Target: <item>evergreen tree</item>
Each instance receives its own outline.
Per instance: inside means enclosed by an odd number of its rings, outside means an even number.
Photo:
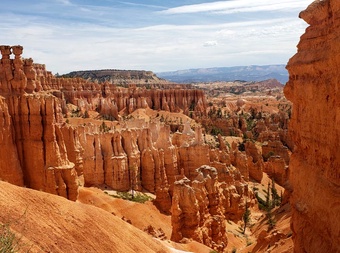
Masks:
[[[245,233],[246,229],[247,226],[249,225],[251,212],[250,211],[250,210],[248,206],[247,199],[246,202],[245,211],[242,218],[244,223],[243,228],[243,234]]]

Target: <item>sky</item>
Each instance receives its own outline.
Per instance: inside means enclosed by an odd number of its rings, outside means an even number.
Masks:
[[[232,0],[226,1],[192,0],[130,0],[124,1],[104,0],[1,0],[0,45],[22,45],[24,49],[23,58],[33,58],[34,62],[46,64],[46,68],[54,73],[62,74],[77,70],[112,69],[148,70],[159,72],[198,68],[277,64],[286,64],[290,57],[296,53],[296,46],[307,25],[304,21],[298,18],[299,12],[306,8],[313,0]]]

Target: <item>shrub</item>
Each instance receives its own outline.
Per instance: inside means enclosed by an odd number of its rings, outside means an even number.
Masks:
[[[264,160],[264,161],[268,161],[269,158],[275,155],[276,154],[272,151],[269,151],[268,153],[263,156]]]
[[[223,135],[223,133],[222,129],[219,128],[215,126],[213,126],[210,132],[212,136],[213,135],[216,136],[219,134]]]
[[[111,128],[107,126],[104,121],[103,121],[99,128],[100,132],[104,132],[105,134],[105,132],[109,132],[110,129]]]
[[[250,217],[251,213],[247,203],[246,201],[246,206],[245,211],[242,217],[243,222],[244,222],[243,226],[243,230],[242,233],[245,234],[246,228],[249,225],[250,221]]]
[[[6,223],[4,224],[0,224],[0,253],[9,253],[24,252],[29,253],[30,251],[30,247],[22,242],[22,236],[18,237],[15,233],[11,231],[10,227],[10,223]]]
[[[144,202],[148,201],[153,199],[149,196],[143,193],[139,193],[137,192],[132,195],[131,193],[127,192],[117,192],[117,194],[115,195],[111,195],[112,197],[119,198],[126,200],[127,200],[140,203],[146,203]]]
[[[86,109],[84,114],[83,117],[84,118],[89,118],[90,117],[88,111]]]
[[[18,245],[18,240],[15,235],[10,229],[10,228],[8,224],[1,224],[0,227],[0,253],[13,253],[18,251],[19,250]]]

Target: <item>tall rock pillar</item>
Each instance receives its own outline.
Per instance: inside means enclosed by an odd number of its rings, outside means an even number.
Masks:
[[[340,252],[340,114],[340,0],[319,0],[314,2],[304,11],[299,16],[309,24],[298,45],[298,52],[289,61],[287,67],[290,77],[284,91],[287,98],[293,102],[292,118],[289,130],[294,142],[294,149],[290,162],[290,180],[292,193],[291,197],[292,213],[292,227],[295,252]]]

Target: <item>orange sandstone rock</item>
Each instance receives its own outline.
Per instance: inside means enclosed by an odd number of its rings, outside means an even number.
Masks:
[[[340,128],[339,69],[340,45],[338,41],[340,34],[340,2],[335,0],[314,1],[305,11],[301,12],[300,16],[310,25],[302,36],[298,45],[298,52],[289,61],[287,67],[290,77],[284,91],[287,98],[293,102],[293,109],[290,130],[295,147],[290,162],[290,181],[292,188],[292,192],[290,201],[292,206],[292,227],[295,252],[340,252],[340,221],[339,217],[340,211],[340,160],[339,147]]]
[[[0,96],[0,158],[0,179],[19,186],[24,186],[24,181],[22,169],[19,159],[19,156],[17,150],[11,117],[8,110],[8,107],[4,98]]]
[[[246,199],[250,200],[252,196],[247,186],[239,181],[234,181],[237,178],[233,176],[233,180],[229,185],[227,182],[219,183],[218,178],[218,173],[216,169],[207,165],[203,165],[196,170],[196,176],[191,181],[186,177],[184,177],[174,183],[174,187],[171,210],[172,217],[172,234],[171,239],[175,241],[180,241],[186,238],[190,238],[203,243],[208,246],[223,252],[228,242],[225,223],[227,219],[235,220],[239,220],[242,216],[244,212]]]

